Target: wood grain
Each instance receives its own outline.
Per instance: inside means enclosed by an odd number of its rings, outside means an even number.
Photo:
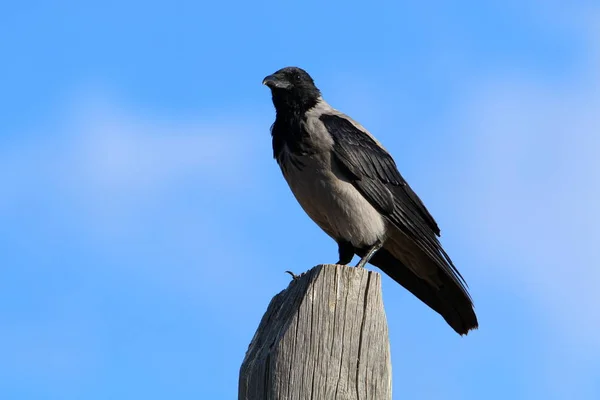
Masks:
[[[334,399],[355,400],[364,399],[391,400],[391,365],[387,323],[381,295],[381,278],[378,273],[361,268],[336,265],[319,265],[291,282],[288,287],[272,299],[250,344],[240,370],[238,400]]]

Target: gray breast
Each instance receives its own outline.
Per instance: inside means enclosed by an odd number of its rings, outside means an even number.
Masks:
[[[342,173],[332,159],[330,150],[321,149],[316,153],[308,155],[299,155],[290,153],[288,149],[284,148],[278,160],[284,176],[295,197],[309,217],[330,236],[335,239],[348,241],[356,247],[363,247],[372,245],[379,240],[384,240],[386,232],[386,220],[360,193]]]

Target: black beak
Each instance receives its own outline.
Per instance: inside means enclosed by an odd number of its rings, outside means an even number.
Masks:
[[[273,74],[268,76],[263,79],[262,84],[267,86],[272,89],[288,89],[291,85],[290,83],[276,75],[277,74]]]

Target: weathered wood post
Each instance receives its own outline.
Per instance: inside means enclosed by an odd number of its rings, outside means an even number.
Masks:
[[[380,274],[369,270],[337,265],[318,265],[290,283],[288,287],[272,299],[250,344],[240,370],[238,394],[238,400],[286,400],[290,399],[357,400],[361,399],[391,400],[391,365],[387,323],[382,300]]]

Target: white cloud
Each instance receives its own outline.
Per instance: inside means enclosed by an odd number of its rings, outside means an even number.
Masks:
[[[503,282],[518,282],[521,290],[531,293],[566,341],[575,342],[578,349],[593,347],[600,351],[600,313],[596,310],[600,300],[600,256],[598,252],[600,217],[600,99],[600,37],[596,24],[589,29],[580,29],[582,43],[588,50],[589,58],[572,80],[550,83],[534,76],[496,77],[479,89],[468,107],[464,111],[465,153],[472,155],[463,164],[466,184],[462,188],[462,201],[470,206],[464,221],[472,221],[471,231],[477,238],[476,242],[485,246],[486,256],[501,269],[490,271]]]
[[[249,172],[247,162],[254,148],[248,133],[253,128],[225,120],[213,120],[201,116],[193,118],[160,118],[155,113],[135,111],[103,96],[88,94],[67,106],[55,127],[47,123],[33,128],[33,135],[15,135],[5,140],[0,153],[0,178],[4,191],[0,205],[0,211],[19,207],[23,198],[42,189],[76,196],[80,202],[90,202],[103,207],[124,203],[126,199],[143,195],[159,195],[175,185],[191,181],[200,186],[218,187],[223,190],[244,182]]]
[[[166,289],[183,297],[204,296],[224,281],[231,286],[240,285],[249,277],[240,260],[252,252],[231,227],[244,208],[228,211],[226,201],[237,201],[250,185],[260,186],[254,169],[256,160],[253,121],[240,115],[239,122],[200,115],[196,117],[176,116],[167,118],[157,113],[122,105],[115,96],[104,96],[94,92],[65,103],[54,122],[42,122],[30,129],[31,133],[0,138],[0,224],[27,237],[27,247],[36,255],[52,250],[54,257],[39,264],[46,265],[54,259],[70,258],[92,273],[118,274],[119,279],[144,279],[162,290]],[[238,240],[237,251],[232,253],[222,237]],[[203,268],[203,264],[219,261],[221,268]],[[93,254],[102,254],[103,262],[96,265]],[[3,255],[10,260],[19,256],[10,253]],[[55,241],[62,247],[56,250]]]
[[[191,173],[200,173],[205,178],[225,178],[244,171],[240,164],[249,144],[242,133],[246,133],[248,127],[236,126],[229,122],[221,121],[217,123],[200,120],[167,120],[129,111],[123,111],[123,107],[98,103],[90,103],[79,115],[72,129],[81,133],[78,143],[76,162],[84,167],[84,171],[93,182],[120,190],[128,190],[160,186],[166,182]]]

